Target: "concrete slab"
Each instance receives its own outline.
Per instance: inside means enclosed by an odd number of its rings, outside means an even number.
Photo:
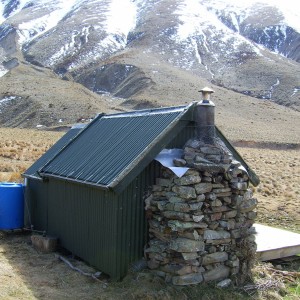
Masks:
[[[38,250],[44,253],[48,253],[56,251],[58,239],[55,237],[43,236],[34,234],[34,235],[31,236],[31,240],[34,247]]]
[[[253,224],[256,231],[257,254],[258,260],[264,261],[286,257],[295,255],[300,254],[300,234],[295,233],[288,231],[267,226],[259,224]]]

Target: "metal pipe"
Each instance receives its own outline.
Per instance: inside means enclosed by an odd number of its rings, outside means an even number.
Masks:
[[[199,91],[202,93],[202,101],[198,102],[195,107],[195,118],[197,125],[197,135],[198,139],[202,140],[207,144],[214,144],[214,140],[216,135],[215,130],[215,105],[210,99],[210,95],[215,92],[211,89],[206,87]]]

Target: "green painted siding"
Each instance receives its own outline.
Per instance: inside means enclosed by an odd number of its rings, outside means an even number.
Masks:
[[[48,185],[40,180],[34,179],[28,179],[27,184],[25,191],[25,214],[24,223],[25,227],[30,228],[32,224],[34,230],[47,231],[47,221],[48,217],[47,215],[48,191]]]
[[[36,224],[35,229],[40,230],[46,230],[47,235],[58,237],[61,245],[79,257],[115,279],[120,279],[126,275],[130,263],[139,259],[143,256],[143,250],[147,237],[146,224],[144,210],[144,201],[148,189],[154,182],[159,170],[157,162],[152,162],[121,194],[90,187],[81,184],[77,184],[51,178],[46,182],[29,179],[29,193],[27,197],[29,201],[33,224]],[[44,200],[49,196],[49,201]]]
[[[173,137],[172,141],[168,144],[167,148],[169,149],[176,148],[183,148],[183,147],[188,140],[194,137],[195,137],[195,122],[190,121],[180,132],[180,133],[174,136]]]
[[[117,247],[117,240],[118,236],[116,236],[118,222],[117,222],[119,211],[119,201],[114,193],[92,188],[84,185],[80,185],[53,179],[49,179],[49,189],[50,200],[48,203],[48,223],[47,234],[57,236],[62,246],[83,259],[100,270],[114,278],[119,278],[120,276],[118,272],[116,263]]]

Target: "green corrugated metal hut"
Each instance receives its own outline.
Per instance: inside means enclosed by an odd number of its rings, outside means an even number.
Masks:
[[[159,163],[154,160],[157,154],[164,148],[182,148],[186,141],[195,135],[195,124],[193,116],[195,102],[187,106],[154,109],[107,115],[99,115],[89,124],[83,128],[74,127],[65,135],[31,167],[23,174],[26,179],[26,200],[28,207],[27,223],[34,226],[34,229],[44,231],[49,235],[57,236],[62,246],[115,279],[119,279],[126,275],[129,265],[143,256],[143,250],[147,237],[144,203],[150,189],[159,175]],[[255,181],[256,177],[221,133],[217,131],[218,135],[251,173]]]

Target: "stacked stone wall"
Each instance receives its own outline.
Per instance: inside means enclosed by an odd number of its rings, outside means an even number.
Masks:
[[[241,283],[249,276],[256,249],[252,227],[256,214],[257,201],[249,187],[249,178],[247,172],[238,161],[233,160],[228,150],[221,145],[206,145],[196,140],[189,140],[184,149],[184,156],[173,161],[176,166],[186,166],[190,168],[180,179],[170,170],[162,166],[161,176],[153,187],[151,196],[147,200],[147,215],[149,219],[149,246],[145,251],[149,268],[158,275],[164,277],[166,281],[178,285],[198,284],[202,282],[219,281],[229,278],[237,283]]]

